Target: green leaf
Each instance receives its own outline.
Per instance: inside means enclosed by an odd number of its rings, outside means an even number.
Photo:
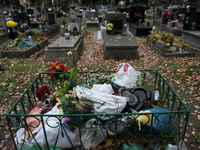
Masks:
[[[63,87],[65,87],[63,88],[67,90],[70,86],[67,80],[66,82],[65,80],[64,85]]]
[[[78,73],[77,66],[75,65],[70,74],[69,82],[71,82],[75,81],[78,75]]]
[[[152,104],[150,105],[154,108],[160,108],[160,107]]]
[[[78,83],[76,84],[81,85],[83,84],[85,80],[82,80]]]
[[[66,93],[67,95],[67,91],[63,89],[58,89],[57,91],[63,96],[65,96]]]
[[[59,95],[59,99],[61,103],[68,101],[67,100],[65,96]]]

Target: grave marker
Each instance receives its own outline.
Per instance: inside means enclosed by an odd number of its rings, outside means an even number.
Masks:
[[[47,20],[49,25],[56,24],[57,24],[57,17],[55,12],[47,12]]]

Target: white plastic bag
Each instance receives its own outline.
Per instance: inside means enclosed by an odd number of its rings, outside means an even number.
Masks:
[[[81,141],[83,145],[86,149],[90,149],[91,147],[94,148],[98,146],[107,136],[106,130],[101,127],[98,125],[96,125],[95,121],[96,121],[95,119],[91,119],[85,123],[84,127],[81,128]],[[79,134],[79,130],[78,127],[75,131],[76,136],[80,139],[79,136],[80,132]]]
[[[81,145],[80,144],[77,137],[76,139],[76,135],[69,129],[64,128],[59,122],[59,120],[55,117],[45,117],[45,116],[43,117],[45,132],[46,130],[47,139],[49,146],[54,146],[56,142],[56,139],[57,141],[57,143],[56,147],[64,148],[68,148],[72,147],[69,140],[68,141],[68,137],[69,137],[74,147],[75,146]],[[33,139],[33,136],[31,135],[26,135],[27,131],[23,128],[22,127],[19,131],[18,129],[15,139],[16,144],[22,145],[23,144],[27,146],[37,145],[37,142],[40,146],[46,145],[45,137],[44,132],[42,125],[42,123],[40,123],[40,125],[31,133],[36,136]],[[51,111],[45,114],[53,114],[51,115],[61,114],[61,110],[58,109],[57,106],[54,106]],[[58,141],[57,138],[57,137],[59,134]],[[61,129],[62,127],[62,131]]]
[[[141,76],[139,71],[135,71],[135,70],[130,64],[126,63],[121,63],[118,67],[117,72],[112,75],[111,76],[112,81],[117,84],[121,86],[123,86],[127,88],[130,88],[139,87],[139,84],[141,80]],[[128,69],[127,71],[123,68],[127,65],[128,65]]]
[[[115,92],[113,90],[111,84],[107,84],[105,83],[103,84],[93,84],[93,86],[91,90],[93,90],[97,91],[101,93],[111,94]]]
[[[183,141],[182,139],[178,144],[178,146],[169,144],[168,145],[165,149],[166,150],[187,150],[187,148],[184,142]]]
[[[93,112],[96,113],[106,113],[108,114],[119,113],[125,108],[128,98],[126,97],[118,96],[109,94],[101,93],[98,92],[94,90],[89,89],[79,86],[76,87],[76,92],[79,99],[83,98],[81,97],[88,99],[86,100],[91,100],[93,103]]]

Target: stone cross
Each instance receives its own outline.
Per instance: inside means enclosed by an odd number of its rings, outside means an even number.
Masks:
[[[75,10],[71,9],[70,11],[70,15],[73,19],[74,18],[76,17],[75,12]]]
[[[67,22],[66,23],[64,19],[62,22],[63,25],[65,26],[65,25]]]
[[[106,10],[104,6],[101,6],[103,7],[99,10],[102,15],[102,18],[106,18],[106,16],[107,8]]]

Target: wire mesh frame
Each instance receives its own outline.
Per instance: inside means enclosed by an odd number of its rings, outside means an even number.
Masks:
[[[184,138],[189,116],[189,111],[176,93],[170,86],[160,73],[156,70],[140,70],[142,77],[141,84],[140,82],[141,87],[146,88],[152,91],[158,90],[162,97],[159,101],[169,110],[172,112],[144,113],[140,114],[136,113],[116,114],[87,114],[81,115],[83,114],[66,115],[68,114],[60,115],[28,115],[28,109],[33,106],[33,104],[36,100],[35,94],[38,88],[42,86],[48,86],[53,89],[58,88],[52,82],[49,78],[50,73],[40,73],[34,80],[22,95],[7,113],[6,117],[11,135],[15,148],[17,149],[19,148],[18,144],[14,139],[17,130],[23,127],[25,127],[28,132],[28,137],[32,137],[39,149],[42,149],[42,147],[37,141],[34,137],[32,133],[30,128],[36,128],[39,126],[32,126],[27,124],[26,119],[29,117],[37,118],[39,125],[41,122],[47,149],[50,147],[45,129],[45,124],[49,126],[47,121],[52,117],[56,118],[57,126],[51,128],[59,128],[58,132],[61,130],[62,135],[57,135],[56,139],[64,134],[67,136],[72,148],[76,149],[73,145],[68,136],[65,129],[62,124],[62,117],[69,117],[78,118],[78,122],[79,132],[81,128],[85,128],[83,120],[87,117],[92,117],[96,119],[96,127],[98,126],[102,129],[110,127],[108,125],[106,126],[102,124],[98,117],[106,116],[109,118],[113,117],[115,120],[115,133],[117,132],[117,120],[120,120],[126,116],[131,115],[135,115],[134,119],[132,120],[131,124],[125,124],[121,123],[126,129],[126,133],[123,137],[123,142],[125,142],[128,137],[132,132],[135,133],[135,141],[144,144],[142,140],[138,141],[138,137],[142,138],[140,132],[137,131],[136,118],[142,115],[150,116],[148,114],[157,114],[157,116],[164,114],[168,115],[174,119],[175,128],[178,132],[176,138],[176,144],[181,140],[185,139]],[[94,71],[95,72],[80,72],[77,80],[81,79],[85,79],[87,82],[90,77],[90,74],[96,74],[98,73],[103,76],[109,75],[113,73],[113,71],[102,71],[98,72]],[[114,135],[115,142],[114,147],[116,150],[118,146],[118,138],[117,134]],[[152,139],[152,121],[151,125],[149,137],[149,141]],[[161,138],[163,136],[161,132],[157,137],[157,139]],[[57,139],[55,144],[51,145],[56,149]],[[152,146],[150,142],[148,142],[148,148]],[[21,146],[20,150],[26,144],[25,142]],[[153,146],[154,148],[158,140],[157,140]],[[80,133],[79,138],[81,138],[81,131]],[[151,115],[152,118],[148,120],[153,119],[153,115]],[[81,145],[82,147],[82,143],[80,139]],[[53,74],[58,74],[57,72]],[[103,135],[104,137],[107,135]],[[148,124],[149,122],[145,123]]]

